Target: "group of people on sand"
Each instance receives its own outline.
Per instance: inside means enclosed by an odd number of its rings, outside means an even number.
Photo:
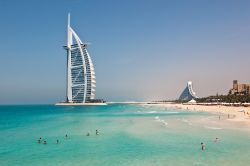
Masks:
[[[247,114],[250,118],[250,113],[247,111],[243,110],[242,111],[244,114],[245,116]]]
[[[249,116],[250,118],[250,114],[249,111],[242,110],[238,112],[243,112],[244,114],[244,116]],[[231,118],[235,118],[237,116],[235,115],[227,114],[227,118],[230,119]],[[219,121],[221,119],[221,115],[219,115],[218,119],[219,117]]]
[[[201,150],[205,150],[206,146],[205,143],[201,142]],[[214,141],[215,143],[219,143],[220,141],[220,140],[217,136]]]
[[[231,118],[235,118],[236,116],[237,115],[233,115],[227,114],[227,118],[230,119]],[[219,114],[218,119],[221,120],[221,115],[220,116]]]
[[[38,140],[38,144],[41,144],[43,141],[44,146],[45,144],[46,146],[47,142],[44,138],[44,140],[42,140],[41,136]],[[68,139],[68,135],[66,133],[65,138],[66,139]],[[57,144],[59,144],[59,140],[57,138],[56,143]]]
[[[100,130],[96,129],[96,135],[99,135],[99,131]],[[89,131],[86,135],[86,136],[90,136],[90,135]]]

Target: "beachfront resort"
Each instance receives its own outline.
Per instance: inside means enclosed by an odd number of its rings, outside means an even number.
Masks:
[[[12,1],[0,1],[0,37],[0,79],[0,166],[250,166],[250,80],[249,75],[250,49],[249,45],[250,33],[249,23],[250,17],[250,1],[239,0],[221,1],[201,1],[197,0],[191,1],[180,0],[176,1],[150,0],[145,1],[135,0],[117,0],[97,1],[93,0],[75,1],[64,0],[54,1],[10,0]],[[86,40],[91,40],[92,47]],[[97,98],[104,98],[106,102]]]

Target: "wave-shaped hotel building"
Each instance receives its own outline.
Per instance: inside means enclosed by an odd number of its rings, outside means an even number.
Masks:
[[[68,15],[67,38],[67,45],[65,46],[64,47],[67,52],[67,77],[66,102],[62,103],[58,103],[57,105],[93,105],[106,104],[101,100],[95,100],[96,77],[93,63],[87,49],[87,44],[82,42],[78,35],[76,33],[72,28],[70,25],[70,14]]]
[[[193,89],[193,85],[191,81],[188,81],[187,84],[186,88],[184,89],[179,98],[179,100],[184,101],[188,101],[193,99],[197,99],[198,97],[194,91]]]

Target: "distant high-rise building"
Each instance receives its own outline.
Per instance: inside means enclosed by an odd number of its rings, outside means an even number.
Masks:
[[[237,89],[238,87],[238,81],[237,80],[233,80],[233,89]]]
[[[197,97],[195,92],[193,90],[193,86],[191,81],[188,81],[186,88],[184,89],[179,98],[179,100],[184,101],[188,101],[193,99],[197,99],[199,97]]]
[[[238,81],[237,80],[233,80],[233,87],[234,88],[230,89],[229,94],[242,95],[250,95],[250,84],[238,84]]]
[[[76,33],[72,28],[70,25],[70,14],[68,15],[67,38],[67,46],[64,46],[67,52],[67,85],[66,98],[66,102],[71,103],[85,103],[90,102],[95,99],[95,94],[96,80],[94,68],[91,58],[87,50],[87,44],[82,42]]]

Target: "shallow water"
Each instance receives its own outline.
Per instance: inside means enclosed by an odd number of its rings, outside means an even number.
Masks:
[[[196,165],[216,165],[241,166],[249,165],[250,161],[250,135],[249,128],[242,124],[228,121],[226,116],[218,120],[218,115],[199,112],[191,112],[175,109],[166,109],[150,106],[126,105],[115,105],[92,107],[59,107],[47,105],[39,106],[0,106],[0,133],[1,137],[0,146],[0,166],[15,166],[19,165],[32,166],[49,165],[53,166],[84,165],[89,165],[93,166],[98,165],[106,166],[115,165],[123,166],[134,165],[156,166],[171,165],[179,166]],[[47,145],[36,143],[40,136],[47,141]],[[206,149],[202,151],[200,145],[201,141],[206,144]],[[99,136],[95,135],[96,128],[100,131]],[[214,140],[217,137],[221,139],[216,144]],[[90,132],[90,137],[86,136],[86,132]],[[55,144],[58,138],[60,144]],[[64,138],[66,133],[69,138]]]

